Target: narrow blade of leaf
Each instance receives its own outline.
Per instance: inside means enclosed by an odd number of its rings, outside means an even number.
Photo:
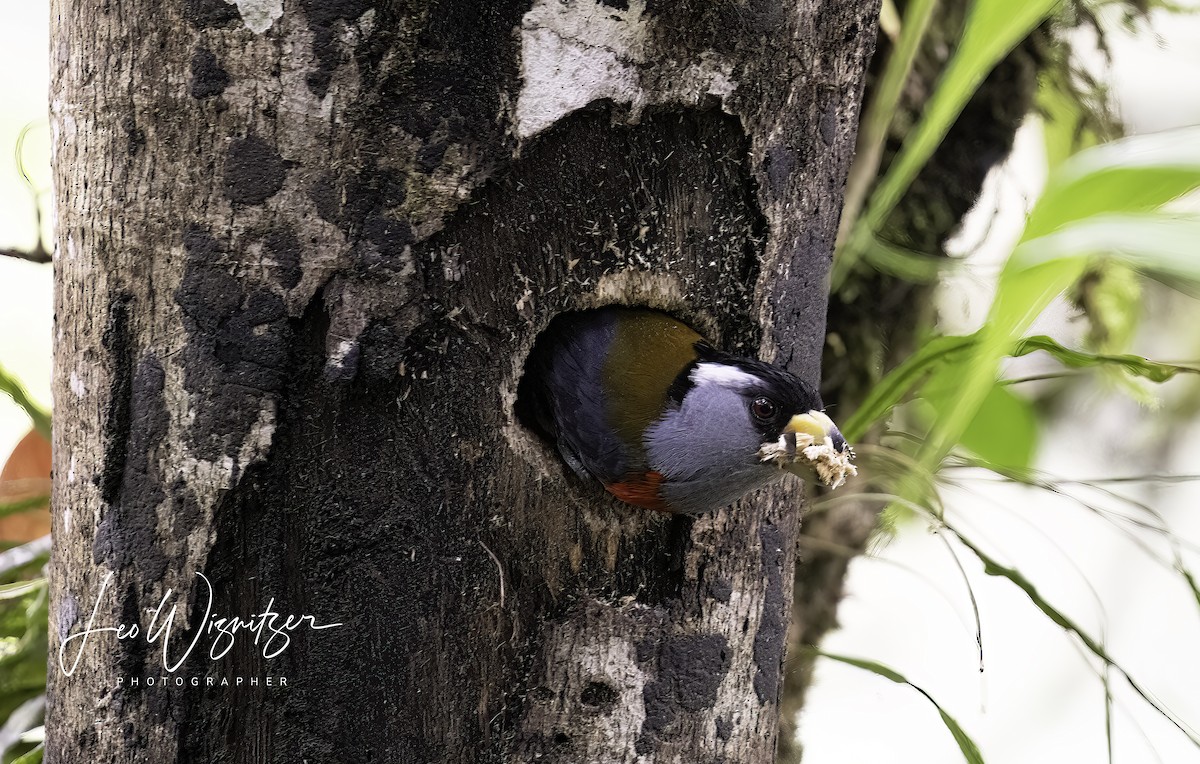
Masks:
[[[30,418],[35,429],[49,441],[51,437],[50,415],[34,402],[28,395],[23,385],[10,373],[0,366],[0,392],[7,394],[17,405],[21,407]]]
[[[1040,351],[1045,351],[1061,363],[1072,368],[1084,368],[1102,366],[1117,366],[1127,373],[1158,383],[1162,383],[1181,373],[1200,374],[1200,367],[1151,361],[1143,357],[1131,354],[1096,354],[1067,348],[1048,336],[1036,335],[1020,339],[1011,354],[1014,358]]]
[[[14,514],[40,508],[46,505],[51,498],[47,495],[41,495],[28,498],[11,501],[0,501],[0,518]]]
[[[813,649],[813,654],[870,672],[896,683],[911,687],[927,699],[936,709],[943,723],[956,741],[965,760],[970,764],[983,764],[984,760],[977,746],[953,717],[948,714],[926,691],[909,681],[898,672],[878,662],[830,653]]]
[[[1112,669],[1119,673],[1129,686],[1158,713],[1178,729],[1196,746],[1200,749],[1200,736],[1176,715],[1133,679],[1127,671],[1109,655],[1101,642],[1091,636],[1070,618],[1054,607],[1042,597],[1032,582],[1014,568],[1002,565],[983,551],[951,525],[943,523],[946,528],[983,563],[985,574],[1006,579],[1018,587],[1045,616],[1078,639],[1086,649]]]

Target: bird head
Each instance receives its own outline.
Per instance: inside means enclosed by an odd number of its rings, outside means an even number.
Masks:
[[[645,441],[648,460],[665,477],[662,492],[670,505],[687,508],[728,504],[748,491],[775,480],[787,473],[816,478],[830,487],[840,486],[848,475],[854,475],[853,452],[831,419],[824,413],[822,399],[812,386],[785,370],[761,361],[740,358],[711,349],[702,343],[697,345],[698,359],[681,373],[667,395],[670,399],[661,418],[646,431]]]

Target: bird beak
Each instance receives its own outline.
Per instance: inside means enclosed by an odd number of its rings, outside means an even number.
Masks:
[[[803,434],[810,435],[817,444],[823,443],[827,437],[833,448],[839,452],[845,452],[848,448],[846,441],[834,423],[824,412],[813,410],[806,413],[793,416],[783,431],[784,433]]]
[[[822,482],[831,487],[840,486],[847,475],[855,475],[857,471],[851,461],[854,455],[847,442],[831,419],[824,412],[813,410],[806,413],[793,416],[784,429],[784,437],[790,441],[790,448],[794,454],[797,446],[796,436],[805,435],[811,437],[813,445],[820,447],[815,462],[808,459],[795,458],[780,464],[785,470],[802,477],[807,477],[815,470]]]

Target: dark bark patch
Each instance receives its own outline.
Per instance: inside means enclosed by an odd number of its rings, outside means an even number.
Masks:
[[[779,698],[788,624],[787,619],[790,613],[784,594],[783,568],[782,561],[788,540],[780,528],[773,524],[764,524],[760,530],[762,565],[767,575],[766,589],[764,594],[762,615],[754,641],[753,654],[756,670],[753,682],[755,693],[761,703],[777,703]]]
[[[751,354],[761,341],[761,330],[740,307],[751,303],[768,226],[757,202],[754,178],[748,160],[752,150],[738,119],[717,110],[648,111],[638,126],[615,126],[610,108],[602,106],[567,116],[522,147],[521,160],[507,173],[486,185],[446,225],[445,232],[414,248],[419,263],[439,248],[450,249],[461,242],[463,270],[469,274],[488,265],[476,262],[477,240],[505,253],[537,253],[522,259],[522,271],[540,284],[583,284],[607,274],[644,268],[647,261],[667,271],[675,261],[712,264],[686,276],[687,294],[719,294],[711,310],[716,329],[709,338],[732,353]],[[534,311],[543,314],[572,308],[565,289],[533,294]],[[552,249],[558,256],[546,257],[545,220],[565,221]],[[572,270],[566,266],[578,257]]]
[[[697,712],[712,707],[716,700],[718,690],[729,668],[730,660],[727,641],[724,635],[717,634],[683,635],[669,637],[657,650],[657,670],[655,678],[643,687],[645,715],[638,744],[648,743],[653,751],[653,741],[662,737],[683,714]],[[638,645],[639,657],[645,656],[647,644]]]
[[[293,230],[285,226],[280,226],[270,229],[264,239],[264,246],[271,259],[271,271],[279,284],[286,289],[290,289],[299,284],[303,274],[301,266],[303,249]]]
[[[286,692],[246,687],[185,694],[186,718],[196,721],[181,733],[181,758],[188,761],[218,761],[228,750],[227,740],[267,739],[277,761],[427,761],[444,760],[447,751],[424,739],[420,725],[390,726],[388,712],[378,697],[406,697],[418,688],[438,688],[449,670],[466,687],[479,632],[449,629],[437,632],[443,663],[428,660],[430,653],[414,649],[413,636],[425,629],[421,613],[472,608],[476,592],[496,587],[496,568],[477,540],[485,519],[477,514],[464,523],[460,513],[475,511],[473,505],[451,502],[463,483],[432,448],[413,449],[414,442],[443,444],[481,411],[465,389],[476,380],[464,369],[443,379],[461,380],[462,388],[419,387],[402,403],[391,384],[331,389],[324,377],[330,320],[322,294],[291,325],[293,355],[284,378],[269,458],[250,467],[214,508],[215,538],[205,571],[216,591],[215,613],[255,613],[271,596],[278,612],[316,614],[323,622],[345,622],[343,629],[292,635],[299,641],[267,665],[255,649],[233,651],[206,669],[227,676],[272,673],[304,677],[297,687]],[[344,709],[353,729],[369,727],[379,733],[344,735],[344,729],[327,724],[329,703]],[[490,761],[479,743],[466,742],[462,761]],[[388,668],[381,671],[360,659],[367,644]],[[218,716],[228,721],[217,737],[204,722]],[[208,396],[225,399],[223,371]],[[470,690],[463,702],[479,708],[479,696]],[[492,464],[480,463],[477,471],[489,475]],[[198,333],[191,334],[191,346],[202,342]],[[245,710],[229,718],[230,706]],[[365,682],[376,690],[362,693]]]
[[[408,373],[414,377],[424,379],[435,378],[447,372],[448,352],[451,348],[452,340],[456,340],[455,346],[461,346],[461,337],[444,315],[434,314],[432,318],[415,327],[406,338],[402,358]]]
[[[639,602],[648,605],[669,607],[681,597],[685,585],[686,575],[683,565],[694,517],[671,514],[663,523],[659,531],[622,539],[620,553],[627,564],[618,567],[609,586],[612,596],[635,596]],[[589,485],[589,491],[599,490],[593,485]]]
[[[389,257],[399,255],[405,246],[415,240],[410,222],[392,213],[401,207],[407,199],[407,180],[403,174],[371,166],[347,181],[344,191],[344,203],[340,210],[334,213],[343,229],[350,235],[364,239],[374,244],[379,254]]]
[[[822,141],[828,147],[833,146],[837,136],[837,117],[831,105],[822,114],[819,121],[819,130]]]
[[[370,325],[364,333],[362,345],[362,357],[359,367],[361,377],[368,384],[395,384],[397,380],[398,370],[404,354],[406,345],[406,336],[385,323],[375,322]]]
[[[173,511],[174,529],[176,537],[183,538],[190,534],[200,523],[203,518],[200,506],[187,486],[186,481],[181,477],[177,477],[172,484],[170,492],[173,503]]]
[[[747,19],[749,27],[761,35],[775,35],[779,29],[786,27],[788,16],[785,5],[771,0],[752,0],[748,4],[750,8],[743,8],[741,3],[729,3],[734,7]]]
[[[126,136],[127,142],[127,151],[130,156],[135,156],[146,146],[146,136],[145,131],[138,127],[135,119],[132,115],[126,117],[123,121],[122,126]]]
[[[262,139],[252,136],[244,139],[236,139],[231,143],[227,152],[224,170],[224,186],[227,198],[235,205],[255,205],[263,203],[282,188],[287,172],[286,164],[275,148]]]
[[[425,174],[431,174],[440,166],[449,145],[446,141],[434,139],[425,143],[418,149],[415,162],[415,166],[418,171]]]
[[[635,740],[635,752],[640,756],[646,756],[652,754],[656,748],[656,739],[652,735],[642,734]]]
[[[125,466],[130,426],[130,393],[133,375],[133,355],[129,324],[129,311],[130,295],[123,294],[116,297],[109,306],[109,312],[102,338],[102,345],[109,356],[109,393],[106,404],[104,431],[104,462],[100,472],[94,479],[106,504],[112,504],[116,500]]]
[[[336,180],[332,173],[325,172],[319,175],[309,187],[308,192],[309,197],[313,202],[320,217],[324,220],[335,225],[339,224],[339,217],[340,207],[337,188],[335,184]]]
[[[722,716],[715,719],[715,729],[718,739],[725,741],[729,740],[731,735],[733,726],[731,722],[728,718]]]
[[[158,446],[167,433],[168,416],[163,394],[165,374],[159,361],[153,355],[146,355],[139,361],[130,386],[127,454],[124,462],[117,499],[104,513],[97,529],[93,549],[94,562],[116,569],[135,564],[144,581],[152,582],[161,579],[167,567],[167,560],[158,541],[158,507],[166,498],[155,457]]]
[[[372,0],[303,0],[302,7],[310,25],[321,26],[328,26],[339,20],[355,20],[373,6]]]
[[[406,220],[394,217],[379,208],[374,211],[365,219],[362,231],[363,238],[376,244],[382,254],[397,256],[402,251],[404,246],[412,242],[414,237],[410,223]]]
[[[230,77],[227,71],[223,69],[213,52],[203,47],[198,47],[193,54],[190,64],[192,78],[190,88],[190,93],[194,99],[202,99],[220,95],[230,83]]]
[[[146,638],[150,634],[146,634],[138,638],[123,640],[118,644],[119,656],[117,660],[120,675],[127,677],[144,677],[149,643]],[[121,601],[121,622],[126,625],[141,624],[142,611],[139,602],[136,585],[130,584],[126,588]],[[122,686],[119,691],[125,693],[129,692],[136,693],[141,691],[140,682],[138,686]]]
[[[269,589],[259,589],[258,580],[266,566],[283,565],[283,555],[299,553],[274,519],[265,517],[261,509],[264,502],[261,465],[252,465],[230,491],[224,492],[213,509],[215,540],[204,574],[213,582],[212,612],[235,615],[259,612],[268,601],[259,592],[269,591],[278,612],[317,612],[296,601],[295,586],[286,586],[276,580]],[[255,734],[263,747],[275,744],[276,732],[268,720],[284,714],[270,690],[245,684],[216,691],[200,689],[184,693],[180,700],[179,760],[188,761],[219,761],[227,757],[229,739],[244,740]],[[192,651],[180,674],[261,674],[267,671],[260,648],[234,649],[215,662],[202,647]],[[292,655],[306,652],[308,636],[297,634],[299,641],[270,662],[270,670],[287,676],[297,671]],[[185,623],[198,625],[206,620],[209,605],[207,593],[194,589]],[[337,759],[331,750],[299,751],[288,760],[324,761]],[[223,719],[223,739],[216,743],[207,736],[213,715]],[[208,705],[209,715],[196,715],[193,709]],[[238,568],[231,571],[227,559],[237,555]],[[216,709],[239,708],[237,714],[226,714]]]
[[[365,92],[373,95],[359,103],[350,116],[355,134],[364,139],[357,152],[362,157],[413,157],[399,172],[406,183],[412,174],[433,174],[444,170],[446,151],[460,147],[471,173],[462,182],[464,187],[477,186],[489,173],[510,163],[515,142],[507,119],[496,119],[506,111],[501,94],[516,92],[519,75],[519,37],[514,34],[531,0],[496,0],[486,3],[440,3],[435,10],[415,16],[405,4],[377,3],[372,34],[350,49],[342,42],[345,23],[370,7],[362,0],[304,0],[317,65],[308,75],[308,87],[323,97],[338,66],[353,56]],[[417,231],[461,205],[454,195],[419,181],[413,185],[414,197],[403,212]],[[339,179],[350,205],[356,185],[387,191],[377,178],[371,178],[369,158]],[[395,206],[371,204],[347,214],[346,225],[356,225],[376,205],[396,215]]]
[[[716,601],[724,603],[728,603],[731,599],[733,589],[732,584],[729,580],[723,577],[719,577],[711,580],[706,580],[705,585],[708,596]]]
[[[192,26],[200,29],[230,25],[240,19],[240,15],[236,5],[220,0],[185,0],[183,10],[184,16]]]
[[[333,30],[328,26],[312,26],[312,44],[314,56],[318,64],[317,68],[306,75],[305,81],[310,91],[316,96],[323,99],[328,93],[329,87],[339,58],[337,41]]]
[[[334,72],[342,58],[335,26],[338,21],[348,21],[356,19],[373,6],[371,0],[304,0],[301,4],[313,36],[313,52],[318,66],[306,76],[306,82],[311,92],[323,99],[327,93]]]
[[[604,713],[610,713],[619,697],[617,690],[607,683],[595,681],[591,681],[585,687],[580,696],[580,701],[583,705],[597,709]]]
[[[193,445],[199,457],[209,459],[236,455],[266,401],[282,391],[290,359],[289,347],[292,334],[282,298],[262,286],[243,292],[242,281],[232,274],[218,244],[206,230],[195,226],[184,233],[184,245],[189,258],[176,297],[189,338],[182,354],[185,388],[195,396],[196,418],[192,428]]]
[[[646,14],[656,17],[655,32],[661,45],[679,50],[694,50],[701,40],[704,46],[720,54],[734,54],[739,40],[755,39],[757,56],[767,60],[782,47],[776,39],[778,30],[786,23],[786,13],[782,4],[768,0],[713,0],[681,3],[673,0],[646,0]]]
[[[776,143],[768,147],[764,164],[765,170],[768,180],[773,187],[785,188],[796,171],[797,159],[797,153],[795,149],[788,145],[780,143]]]

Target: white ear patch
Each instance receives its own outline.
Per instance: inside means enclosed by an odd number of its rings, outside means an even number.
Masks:
[[[706,383],[737,391],[742,391],[761,381],[756,377],[734,366],[710,362],[705,362],[697,365],[690,376],[691,380],[698,385]]]

